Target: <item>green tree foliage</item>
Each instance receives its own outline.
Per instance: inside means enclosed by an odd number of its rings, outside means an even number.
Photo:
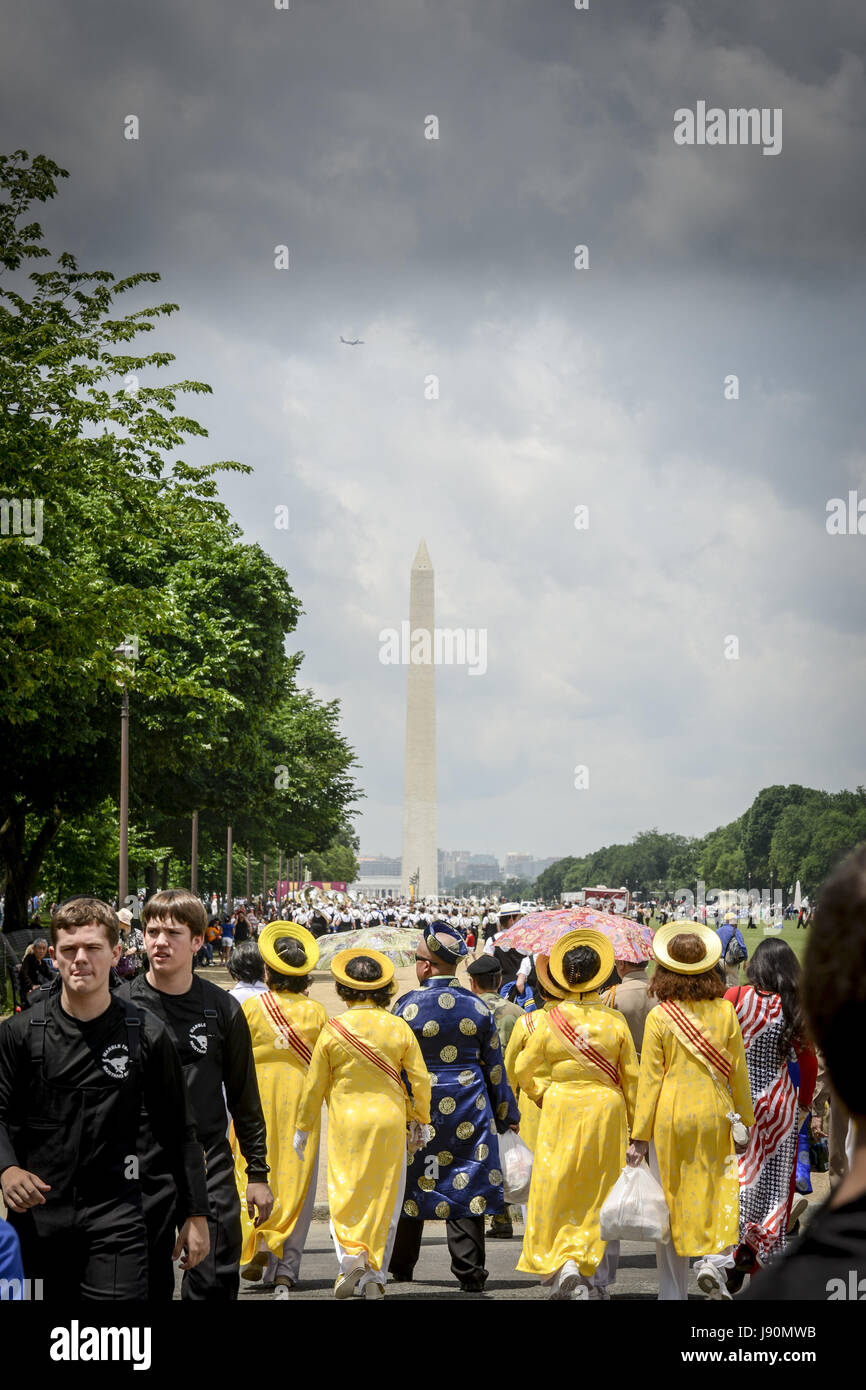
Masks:
[[[629,845],[612,845],[580,858],[566,857],[548,868],[538,878],[535,891],[546,899],[601,883],[616,888],[627,884],[634,894],[670,896],[683,887],[693,889],[700,878],[708,889],[770,888],[770,882],[786,891],[799,879],[804,893],[814,896],[835,863],[866,838],[866,787],[832,793],[793,785],[764,788],[744,815],[698,839],[662,834],[657,829],[639,833]]]
[[[0,158],[0,445],[5,497],[28,503],[42,534],[0,538],[0,747],[0,854],[5,871],[6,929],[20,926],[46,854],[66,821],[85,827],[118,787],[120,690],[128,688],[131,714],[131,813],[137,836],[135,853],[165,858],[190,812],[198,807],[224,830],[228,815],[248,818],[247,835],[298,848],[324,848],[345,820],[345,808],[357,793],[349,774],[355,758],[338,734],[338,708],[296,688],[299,658],[285,656],[284,637],[294,629],[300,609],[283,571],[258,547],[246,545],[216,493],[220,471],[251,471],[232,461],[195,467],[175,455],[188,439],[207,432],[178,409],[179,396],[210,392],[203,382],[150,383],[174,359],[168,352],[133,353],[130,345],[178,307],[167,303],[120,313],[114,301],[160,278],[153,272],[117,279],[108,271],[82,272],[67,252],[39,271],[32,264],[50,258],[39,224],[28,220],[32,203],[52,199],[65,172],[48,159],[19,152]],[[52,861],[60,883],[77,863],[90,882],[102,881],[79,857],[86,846],[72,833],[64,839],[69,862]],[[288,763],[291,785],[277,794],[274,768]],[[138,642],[137,662],[114,650],[130,635]]]

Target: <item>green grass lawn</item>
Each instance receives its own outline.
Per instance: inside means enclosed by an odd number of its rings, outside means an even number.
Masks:
[[[778,939],[783,939],[794,951],[801,960],[809,930],[797,929],[796,918],[789,922],[785,921],[781,932],[771,934]],[[750,957],[758,945],[764,940],[770,938],[764,936],[762,925],[758,924],[752,931],[746,926],[741,926],[741,932]],[[659,924],[653,916],[650,924],[654,931]]]

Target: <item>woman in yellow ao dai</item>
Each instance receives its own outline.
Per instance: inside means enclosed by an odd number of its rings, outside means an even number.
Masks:
[[[297,1118],[296,1149],[303,1151],[305,1134],[315,1128],[323,1101],[328,1101],[328,1189],[331,1226],[340,1272],[334,1291],[337,1298],[349,1298],[358,1284],[367,1298],[382,1297],[405,1186],[408,1123],[429,1124],[431,1081],[418,1044],[408,1024],[386,1011],[392,992],[393,964],[377,952],[362,949],[337,953],[331,965],[339,995],[349,1003],[347,1012],[331,1020],[316,1043]],[[403,1071],[409,1080],[409,1093],[400,1079]]]
[[[547,971],[548,954],[539,953],[535,959],[537,982],[535,988],[536,997],[542,1001],[542,1007],[524,1014],[515,1022],[505,1053],[504,1060],[507,1078],[517,1098],[520,1115],[520,1138],[534,1152],[541,1111],[538,1105],[519,1089],[516,1073],[517,1061],[537,1029],[546,1027],[546,1014],[564,997],[563,992],[554,986]]]
[[[522,1254],[517,1269],[541,1275],[553,1298],[604,1297],[614,1271],[606,1263],[606,1245],[600,1234],[600,1208],[623,1168],[637,1087],[638,1067],[633,1041],[624,1017],[601,1003],[597,990],[613,969],[613,951],[601,933],[583,930],[566,935],[551,954],[548,972],[567,997],[547,1013],[515,1061],[515,1077],[524,1095],[541,1105]]]
[[[734,1006],[724,998],[725,979],[714,967],[722,951],[718,933],[696,922],[673,922],[657,930],[652,948],[658,963],[649,990],[660,1002],[647,1015],[641,1054],[640,1076],[629,1163],[642,1161],[651,1140],[650,1166],[659,1178],[670,1213],[671,1242],[657,1246],[661,1301],[687,1299],[689,1256],[704,1257],[721,1253],[739,1241],[739,1181],[730,1114],[737,1113],[745,1127],[755,1123],[742,1035]],[[705,1259],[695,1267],[699,1286],[709,1297],[729,1297],[711,1262]]]
[[[275,1285],[275,1297],[283,1298],[298,1280],[301,1259],[312,1215],[315,1196],[320,1124],[318,1117],[303,1164],[298,1162],[292,1143],[298,1108],[312,1053],[328,1015],[323,1005],[306,997],[310,973],[319,956],[314,937],[298,924],[278,922],[266,928],[260,939],[268,990],[245,998],[242,1007],[250,1029],[257,1080],[266,1125],[269,1180],[275,1198],[271,1216],[257,1230],[246,1210],[247,1171],[232,1128],[231,1135],[236,1181],[241,1198],[242,1247],[241,1264],[248,1266],[242,1277],[253,1280],[264,1277],[264,1283]]]

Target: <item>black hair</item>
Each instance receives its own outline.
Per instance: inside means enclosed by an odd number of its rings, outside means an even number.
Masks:
[[[270,989],[277,992],[303,993],[310,983],[308,974],[288,975],[266,966],[265,977]],[[307,964],[307,953],[302,943],[291,937],[281,937],[276,940],[274,948],[278,956],[287,964],[296,968]]]
[[[799,962],[792,948],[784,941],[767,938],[760,943],[749,961],[746,971],[746,978],[756,989],[780,995],[785,1025],[779,1044],[779,1062],[786,1062],[791,1048],[804,1040],[805,1030],[804,1012],[801,1001],[801,970]]]
[[[342,999],[348,1002],[355,1002],[368,1001],[386,1008],[396,990],[393,982],[376,990],[355,990],[348,987],[339,982],[336,983],[336,994]]]
[[[597,951],[588,946],[580,945],[566,952],[562,959],[561,971],[562,977],[569,989],[573,989],[597,974],[600,968],[601,960]]]
[[[228,970],[235,980],[244,983],[253,984],[264,980],[264,963],[256,943],[248,940],[234,947],[228,962]]]
[[[336,991],[339,997],[349,1002],[369,1001],[381,1006],[387,1006],[395,991],[394,980],[375,990],[364,989],[356,990],[339,982],[336,985]],[[378,962],[368,956],[358,956],[349,961],[346,967],[346,973],[349,977],[358,981],[374,981],[381,978],[382,970]]]
[[[866,844],[861,844],[833,871],[821,890],[804,954],[803,992],[805,1006],[815,1044],[822,1050],[833,1087],[849,1110],[858,1118],[866,1115],[866,1072],[862,1064],[862,1042],[866,1012]]]

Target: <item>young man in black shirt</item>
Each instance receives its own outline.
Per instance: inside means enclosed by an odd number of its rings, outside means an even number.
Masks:
[[[804,955],[803,996],[814,1042],[823,1054],[834,1091],[851,1113],[855,1129],[854,1153],[850,1169],[826,1203],[812,1217],[803,1236],[791,1246],[785,1256],[754,1278],[744,1298],[766,1300],[861,1301],[866,1298],[866,1071],[862,1065],[866,1031],[866,845],[862,845],[833,872],[822,889]]]
[[[109,972],[120,956],[119,922],[112,908],[95,898],[79,897],[62,904],[51,921],[52,955],[59,969],[59,982],[29,1010],[0,1025],[0,1185],[20,1240],[26,1278],[42,1280],[44,1298],[139,1299],[148,1297],[146,1235],[136,1150],[143,1105],[157,1134],[178,1193],[177,1218],[181,1232],[170,1231],[175,1257],[190,1271],[208,1251],[207,1197],[202,1146],[197,1140],[178,1057],[168,1033],[157,1019],[109,994]]]
[[[240,1204],[227,1128],[230,1115],[247,1168],[246,1202],[249,1215],[260,1225],[272,1211],[273,1196],[267,1182],[266,1133],[247,1022],[235,999],[216,985],[193,974],[193,960],[202,944],[208,918],[200,900],[188,890],[174,889],[155,894],[145,905],[141,922],[149,965],[147,973],[123,985],[116,993],[160,1018],[174,1038],[186,1079],[198,1133],[206,1152],[210,1216],[211,1249],[207,1259],[185,1274],[181,1297],[188,1300],[227,1300],[238,1298],[241,1244]],[[152,1297],[172,1298],[173,1273],[170,1261],[170,1240],[176,1196],[172,1176],[155,1142],[144,1139],[143,1170],[145,1177],[145,1211],[149,1233]]]

